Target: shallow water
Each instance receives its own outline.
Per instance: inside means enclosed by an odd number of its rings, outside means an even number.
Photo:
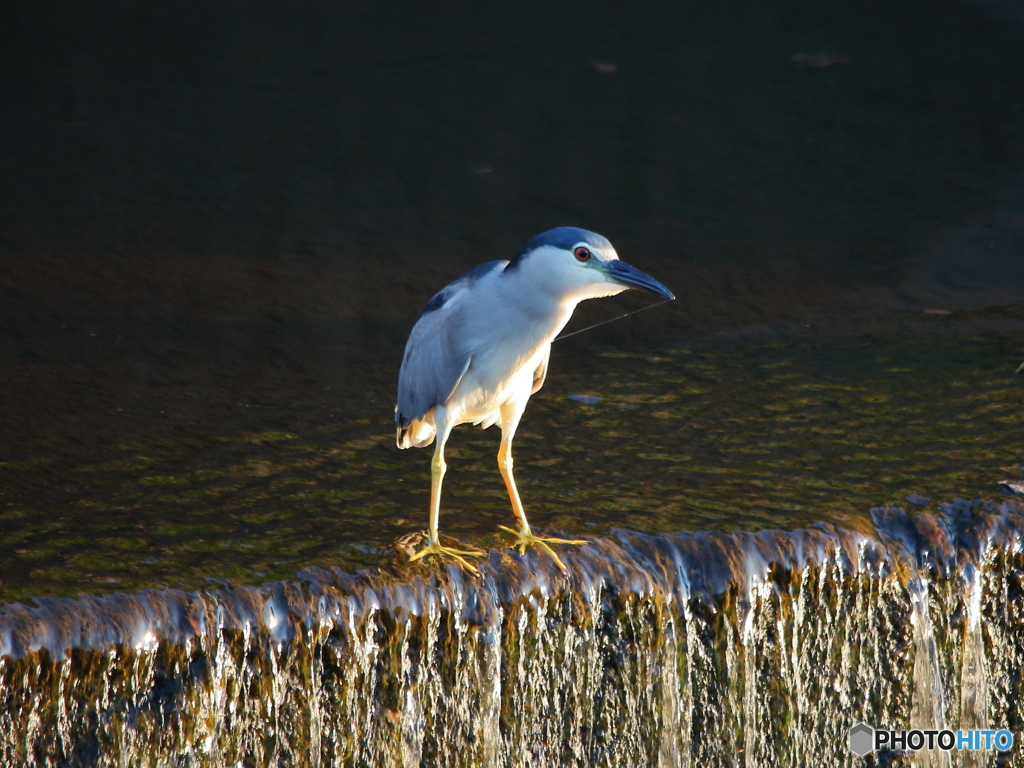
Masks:
[[[883,503],[907,505],[907,494],[934,499],[998,495],[997,481],[1022,477],[1021,396],[1024,380],[1013,375],[1021,350],[1014,336],[992,332],[952,338],[911,329],[902,337],[757,344],[637,353],[555,350],[550,381],[532,401],[516,441],[517,473],[528,512],[536,525],[576,533],[602,534],[618,526],[648,532],[790,528],[826,521],[866,531],[868,508]],[[223,435],[205,443],[98,446],[94,460],[75,464],[50,485],[46,451],[2,470],[36,479],[0,512],[6,532],[0,546],[0,597],[10,599],[167,585],[194,590],[210,578],[250,582],[287,577],[306,566],[354,568],[383,564],[395,538],[425,527],[431,451],[398,451],[387,421],[367,419],[308,431]],[[510,507],[494,462],[498,432],[462,427],[452,439],[440,530],[485,547],[502,542],[496,527],[511,523]],[[591,406],[568,398],[581,391],[602,400]]]

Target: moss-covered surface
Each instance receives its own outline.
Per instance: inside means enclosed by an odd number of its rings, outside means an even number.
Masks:
[[[1020,340],[1010,334],[935,338],[908,332],[900,338],[850,340],[831,343],[776,343],[727,348],[592,353],[557,349],[548,383],[532,400],[516,440],[516,472],[534,526],[597,535],[617,526],[644,531],[794,527],[825,520],[865,529],[868,507],[902,503],[911,492],[942,500],[957,496],[994,495],[997,480],[1021,476],[1024,378],[1012,375],[1021,355]],[[398,451],[387,413],[300,434],[278,431],[167,442],[96,445],[92,460],[69,467],[40,446],[38,455],[0,464],[0,602],[37,596],[133,590],[160,585],[195,588],[212,579],[252,582],[290,577],[307,565],[373,568],[396,537],[425,527],[429,484],[429,451]],[[451,438],[441,531],[486,546],[501,542],[496,526],[512,522],[508,501],[494,462],[499,433],[463,426]],[[603,398],[592,406],[568,398],[580,392]]]

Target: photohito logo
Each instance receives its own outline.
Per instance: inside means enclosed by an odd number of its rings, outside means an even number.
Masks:
[[[849,749],[859,756],[863,756],[874,750],[884,749],[918,751],[924,749],[950,751],[954,749],[961,750],[989,750],[1008,751],[1013,747],[1014,735],[1008,729],[992,730],[924,730],[916,729],[899,731],[875,729],[863,722],[858,722],[849,729]]]
[[[849,746],[850,750],[859,756],[863,756],[872,751],[874,738],[874,729],[870,726],[863,722],[859,722],[852,727],[849,732]]]

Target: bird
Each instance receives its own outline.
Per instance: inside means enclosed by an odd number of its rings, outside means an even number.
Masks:
[[[441,491],[447,467],[443,453],[453,427],[468,423],[485,428],[498,424],[502,432],[496,461],[509,496],[517,528],[499,527],[516,536],[520,552],[533,545],[547,552],[564,572],[566,568],[551,544],[585,544],[580,540],[538,537],[531,529],[513,476],[512,441],[530,397],[543,386],[548,370],[551,346],[582,300],[613,296],[631,288],[642,290],[671,300],[676,297],[658,281],[621,260],[607,238],[577,227],[556,227],[533,237],[514,258],[483,263],[435,294],[424,307],[409,335],[400,369],[395,413],[397,446],[401,449],[433,445],[429,522],[425,546],[409,558],[416,561],[428,555],[452,558],[472,572],[478,571],[466,558],[485,555],[481,550],[442,546],[438,537]]]

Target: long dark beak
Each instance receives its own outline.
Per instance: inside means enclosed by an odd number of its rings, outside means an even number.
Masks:
[[[667,299],[675,299],[674,295],[658,281],[639,270],[620,260],[615,259],[607,262],[603,265],[605,270],[615,281],[632,288],[640,289],[663,297]]]

